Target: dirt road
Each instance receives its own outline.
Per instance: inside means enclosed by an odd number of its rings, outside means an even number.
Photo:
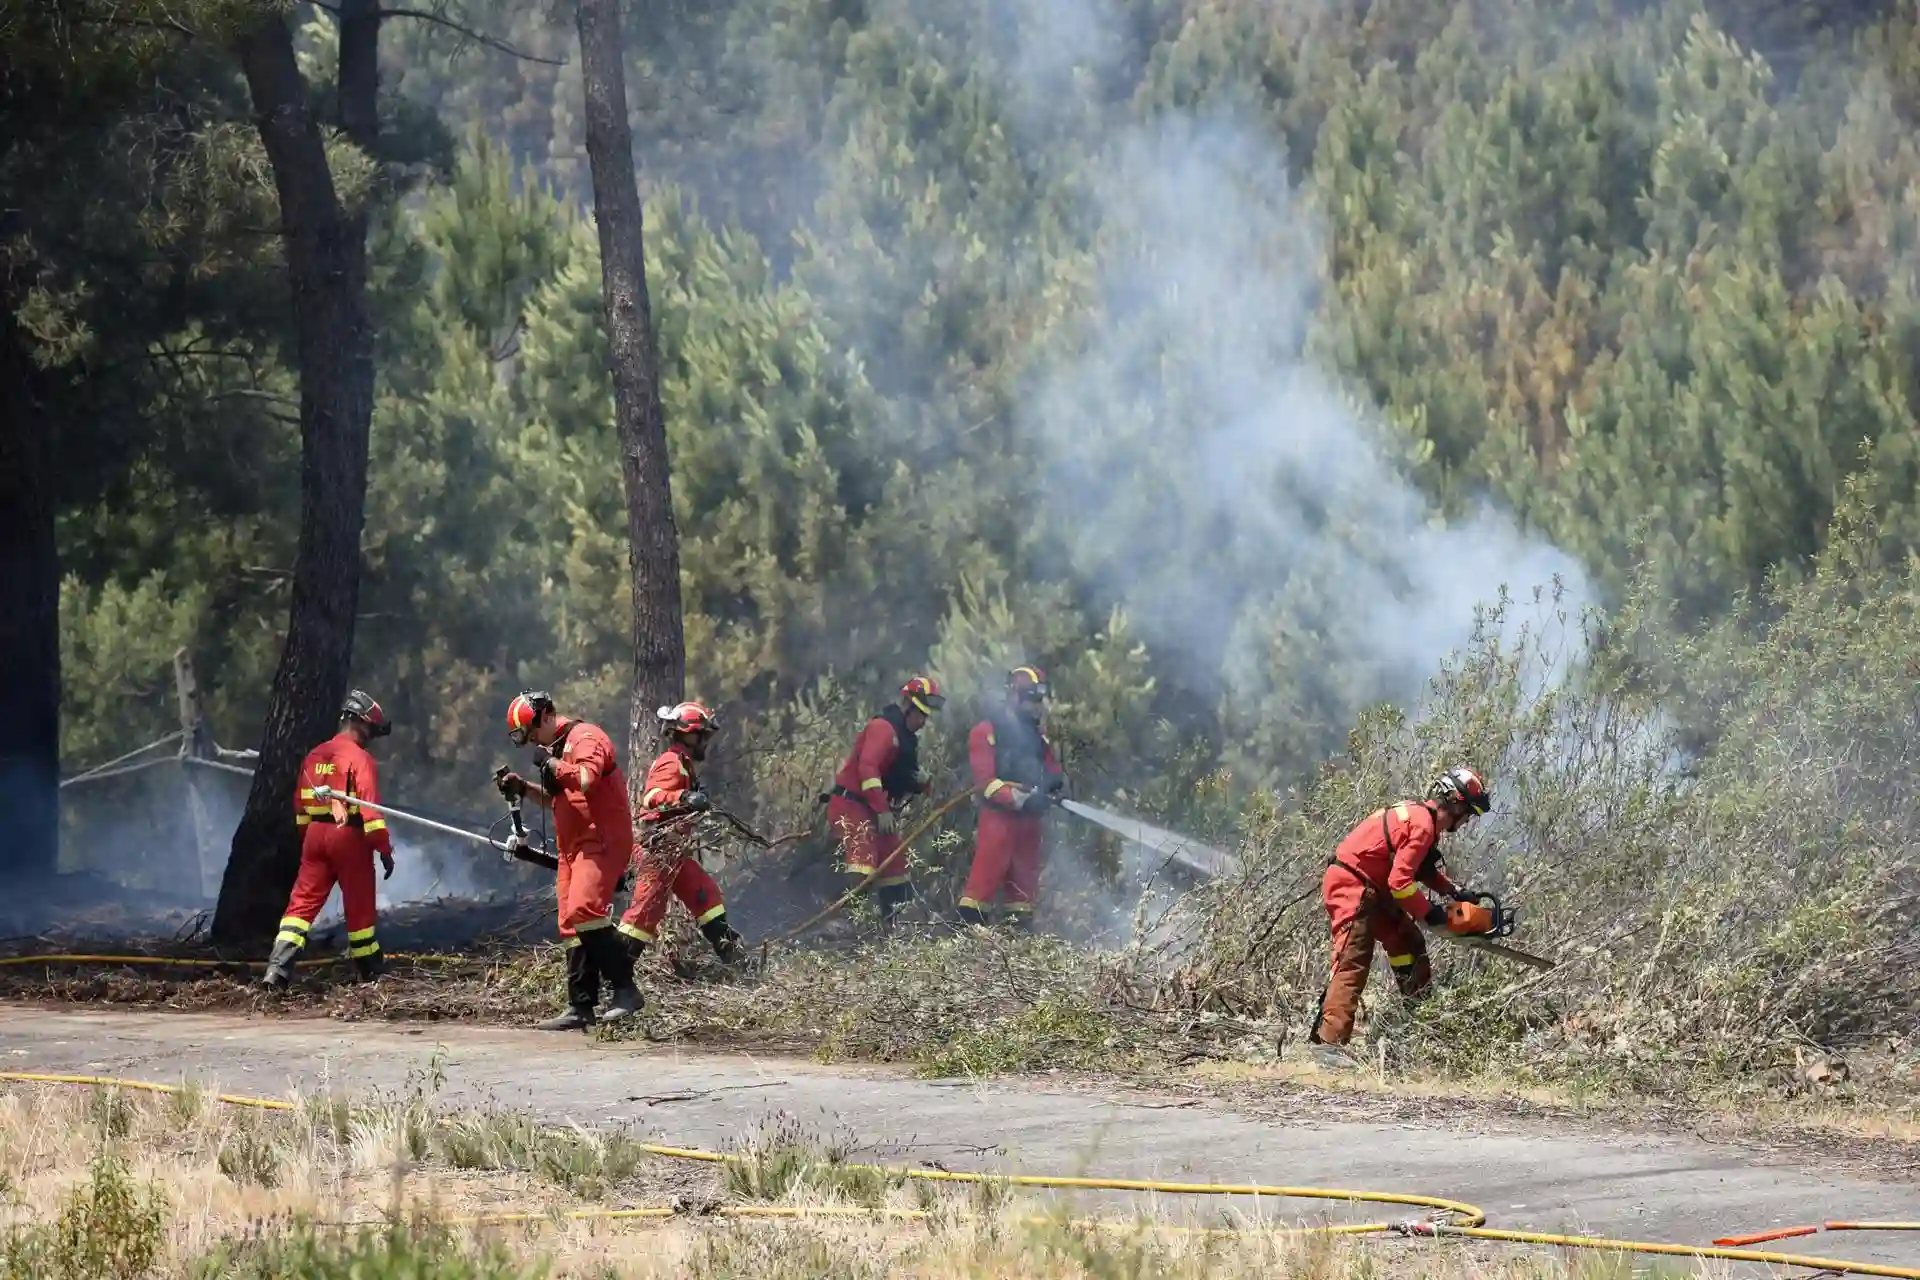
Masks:
[[[1920,1219],[1920,1187],[1784,1166],[1740,1150],[1663,1137],[1477,1132],[1443,1124],[1292,1123],[1099,1090],[1009,1081],[916,1080],[888,1069],[825,1066],[792,1060],[694,1054],[663,1046],[593,1043],[582,1038],[459,1026],[420,1026],[0,1007],[0,1063],[4,1069],[109,1074],[172,1082],[189,1078],[248,1093],[283,1094],[292,1087],[398,1091],[437,1058],[445,1100],[498,1103],[592,1126],[626,1123],[659,1142],[722,1147],[755,1131],[767,1116],[784,1111],[819,1132],[853,1133],[868,1158],[1006,1171],[1102,1174],[1199,1181],[1283,1183],[1431,1193],[1475,1202],[1497,1226],[1689,1243],[1830,1218]],[[1797,1242],[1812,1252],[1907,1265],[1920,1264],[1920,1235],[1837,1235]]]

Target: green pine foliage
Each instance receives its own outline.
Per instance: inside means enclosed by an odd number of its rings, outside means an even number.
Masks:
[[[1920,24],[1896,7],[1807,32],[1784,7],[1467,0],[1451,6],[1347,0],[1300,15],[1253,0],[927,6],[899,0],[734,0],[659,7],[629,33],[694,692],[727,704],[751,751],[730,767],[774,806],[798,805],[844,733],[912,669],[935,669],[958,696],[928,753],[954,770],[966,714],[1015,656],[1053,669],[1060,729],[1084,777],[1160,814],[1202,802],[1221,781],[1281,783],[1336,749],[1368,703],[1404,694],[1440,661],[1417,647],[1466,629],[1413,584],[1404,546],[1431,537],[1500,571],[1524,551],[1488,509],[1576,560],[1608,598],[1645,583],[1684,629],[1813,564],[1852,485],[1891,564],[1919,544]],[[625,522],[574,68],[514,59],[435,26],[393,23],[395,113],[432,111],[465,142],[449,175],[381,216],[376,250],[381,351],[357,676],[396,712],[394,794],[478,800],[508,696],[530,684],[619,726],[629,659]],[[69,505],[69,752],[93,759],[132,731],[110,689],[151,699],[135,661],[181,639],[197,647],[227,737],[254,723],[284,616],[296,498],[284,322],[269,318],[258,242],[204,232],[203,313],[151,328],[176,352],[215,332],[240,361],[161,363],[124,393],[171,443],[128,477]],[[227,105],[198,118],[205,170],[233,181],[172,192],[150,234],[257,226],[262,195]],[[1320,455],[1277,467],[1226,429],[1296,400],[1301,414],[1344,424]],[[542,58],[571,54],[571,31],[538,6],[469,0],[460,19]],[[84,278],[60,278],[35,295],[35,331],[58,360],[93,340]],[[1168,214],[1140,197],[1191,172],[1223,194]],[[1286,536],[1249,535],[1249,510],[1283,512]],[[1245,398],[1222,389],[1226,369],[1257,371]],[[1234,226],[1206,220],[1226,205],[1258,211]],[[1182,274],[1193,253],[1232,270]]]

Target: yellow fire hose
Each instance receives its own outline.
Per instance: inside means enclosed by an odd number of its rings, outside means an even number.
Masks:
[[[1369,1235],[1396,1234],[1415,1238],[1452,1237],[1618,1253],[1639,1253],[1802,1268],[1833,1273],[1920,1280],[1920,1268],[1749,1249],[1675,1244],[1487,1228],[1485,1212],[1472,1204],[1438,1197],[1377,1191],[1255,1184],[1214,1184],[1055,1175],[1002,1175],[861,1164],[840,1167],[921,1181],[1062,1189],[1135,1191],[1171,1195],[1224,1195],[1405,1205],[1437,1211],[1449,1219],[1346,1224],[1280,1229],[1275,1234]],[[845,1218],[850,1219],[924,1220],[932,1216],[927,1211],[850,1206],[740,1206],[724,1206],[716,1216],[747,1219]],[[455,1219],[465,1225],[533,1224],[553,1220],[661,1220],[681,1213],[668,1205],[623,1209],[583,1209],[557,1213],[498,1213]],[[104,1076],[0,1071],[0,1080],[71,1086],[117,1088],[163,1094],[183,1093],[185,1086]],[[712,1163],[738,1162],[746,1157],[699,1149],[647,1144],[640,1149],[663,1158]],[[292,1101],[216,1093],[215,1100],[232,1106],[284,1112],[299,1110]],[[1833,1222],[1825,1223],[1826,1230],[1920,1231],[1920,1222]],[[1070,1225],[1101,1228],[1133,1226],[1123,1221],[1078,1220]],[[1263,1229],[1176,1229],[1218,1234],[1252,1234]]]

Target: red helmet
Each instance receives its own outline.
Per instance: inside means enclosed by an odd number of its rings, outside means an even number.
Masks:
[[[931,677],[916,675],[908,680],[900,690],[902,706],[916,709],[929,716],[941,709],[946,700],[935,680]]]
[[[377,701],[363,690],[355,689],[349,692],[343,702],[341,713],[342,720],[357,720],[366,725],[369,737],[386,737],[391,731],[391,725]]]
[[[1044,701],[1051,695],[1044,672],[1036,666],[1021,666],[1010,671],[1007,678],[1007,689],[1014,698],[1023,701]]]
[[[510,738],[517,747],[526,745],[530,731],[545,711],[554,707],[551,694],[541,691],[524,691],[515,697],[508,708],[507,717]]]
[[[665,735],[688,732],[717,732],[719,728],[717,718],[713,712],[703,705],[692,701],[685,701],[671,707],[660,707],[656,713]]]
[[[1475,814],[1484,814],[1490,811],[1492,800],[1490,790],[1476,772],[1464,766],[1457,766],[1447,770],[1434,779],[1428,789],[1428,797],[1444,802],[1462,805]]]

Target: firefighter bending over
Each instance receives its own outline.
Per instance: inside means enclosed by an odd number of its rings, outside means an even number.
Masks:
[[[338,734],[306,754],[299,772],[294,817],[303,834],[299,871],[279,927],[263,982],[276,991],[289,986],[293,969],[308,940],[309,932],[337,883],[341,891],[350,953],[361,980],[374,980],[381,971],[381,954],[376,935],[377,911],[372,857],[377,852],[389,879],[394,867],[390,834],[380,812],[360,809],[353,799],[380,803],[377,765],[367,748],[371,740],[389,735],[392,728],[376,700],[357,688],[344,698]],[[347,798],[319,799],[315,792],[325,787]]]
[[[499,788],[505,797],[525,796],[552,811],[559,864],[557,870],[558,927],[567,954],[567,1011],[536,1026],[543,1030],[577,1030],[593,1026],[602,980],[612,989],[608,1004],[597,1020],[611,1023],[631,1016],[643,1006],[643,998],[634,982],[632,960],[615,933],[611,914],[614,892],[634,853],[627,785],[609,736],[596,724],[560,717],[548,692],[526,691],[514,698],[507,715],[510,738],[517,747],[532,744],[537,784],[510,772],[499,778]]]
[[[972,728],[969,738],[969,761],[979,801],[976,849],[958,912],[964,922],[987,924],[987,908],[1000,899],[1014,925],[1030,929],[1038,888],[1044,817],[1055,794],[1064,786],[1063,772],[1044,731],[1048,688],[1043,671],[1026,665],[1009,672],[1004,703]]]
[[[898,823],[902,807],[915,795],[925,793],[931,784],[918,762],[917,734],[946,701],[934,679],[915,675],[902,686],[898,700],[868,721],[836,775],[830,794],[828,816],[841,848],[847,873],[871,880],[884,922],[889,922],[913,894]]]
[[[1485,908],[1473,904],[1476,895],[1455,885],[1445,872],[1437,842],[1440,835],[1460,829],[1491,808],[1491,793],[1475,771],[1455,766],[1431,782],[1424,801],[1404,801],[1369,815],[1338,845],[1323,876],[1323,902],[1330,920],[1332,953],[1330,973],[1309,1043],[1342,1047],[1350,1040],[1376,942],[1385,949],[1399,991],[1410,1000],[1419,997],[1431,983],[1432,971],[1420,925],[1451,928],[1462,933],[1484,932],[1491,925]],[[1447,906],[1428,895],[1427,889],[1467,906],[1451,923]]]
[[[638,958],[656,938],[671,897],[679,898],[722,961],[731,964],[742,958],[742,942],[727,920],[725,904],[718,885],[698,861],[698,827],[701,816],[712,808],[710,799],[698,780],[695,766],[705,759],[709,742],[720,726],[712,712],[699,703],[686,702],[657,710],[666,747],[649,768],[639,810],[640,837],[632,899],[618,926],[631,957]]]

